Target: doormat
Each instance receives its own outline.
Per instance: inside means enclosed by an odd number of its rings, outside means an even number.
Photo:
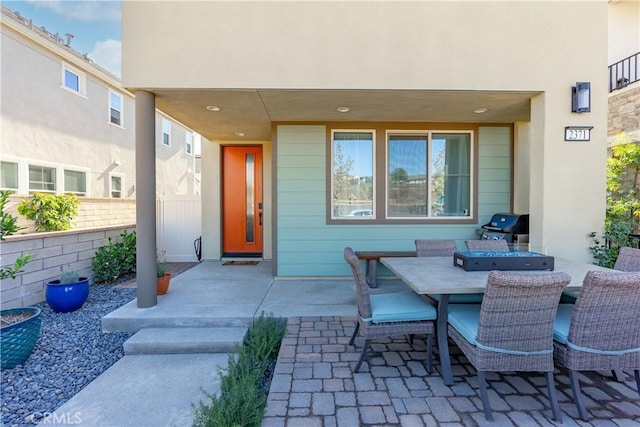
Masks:
[[[230,265],[258,265],[259,263],[259,261],[225,261],[223,264],[223,266]]]

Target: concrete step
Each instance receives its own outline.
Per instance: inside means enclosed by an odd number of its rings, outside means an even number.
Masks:
[[[184,328],[147,328],[141,330],[124,342],[123,347],[125,355],[181,354],[224,353],[233,352],[236,346],[242,343],[247,331],[247,327],[186,327]]]
[[[253,318],[253,313],[247,314],[228,313],[228,315],[211,314],[211,311],[190,309],[194,313],[185,313],[184,309],[180,312],[167,312],[154,308],[141,310],[124,306],[128,311],[120,309],[108,314],[101,319],[102,332],[125,332],[134,333],[147,328],[203,328],[236,327],[250,326]]]

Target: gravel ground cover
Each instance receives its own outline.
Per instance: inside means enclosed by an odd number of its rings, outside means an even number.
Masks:
[[[26,426],[35,424],[66,402],[123,356],[122,344],[132,334],[124,333],[102,333],[100,321],[102,317],[135,298],[136,289],[118,287],[114,284],[107,285],[91,285],[88,299],[80,310],[69,313],[54,313],[45,302],[38,305],[42,310],[42,328],[34,351],[23,365],[2,371],[0,398],[3,426]]]

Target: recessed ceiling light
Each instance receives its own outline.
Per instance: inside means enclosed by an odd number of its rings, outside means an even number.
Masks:
[[[479,114],[480,114],[484,113],[488,111],[488,108],[482,107],[480,108],[478,108],[474,110],[474,113]]]
[[[350,108],[346,106],[340,106],[342,107],[338,107],[337,110],[338,112],[345,113],[350,111]]]
[[[245,133],[241,132],[236,132],[233,134],[239,137],[244,137],[245,135]]]
[[[219,106],[215,105],[208,105],[210,106],[206,106],[206,109],[210,111],[217,112],[221,110],[221,108]]]

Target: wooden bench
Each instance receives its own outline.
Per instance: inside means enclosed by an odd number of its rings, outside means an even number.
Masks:
[[[366,260],[366,281],[370,288],[377,288],[377,263],[381,257],[416,257],[416,251],[356,251],[355,254],[360,260]]]

